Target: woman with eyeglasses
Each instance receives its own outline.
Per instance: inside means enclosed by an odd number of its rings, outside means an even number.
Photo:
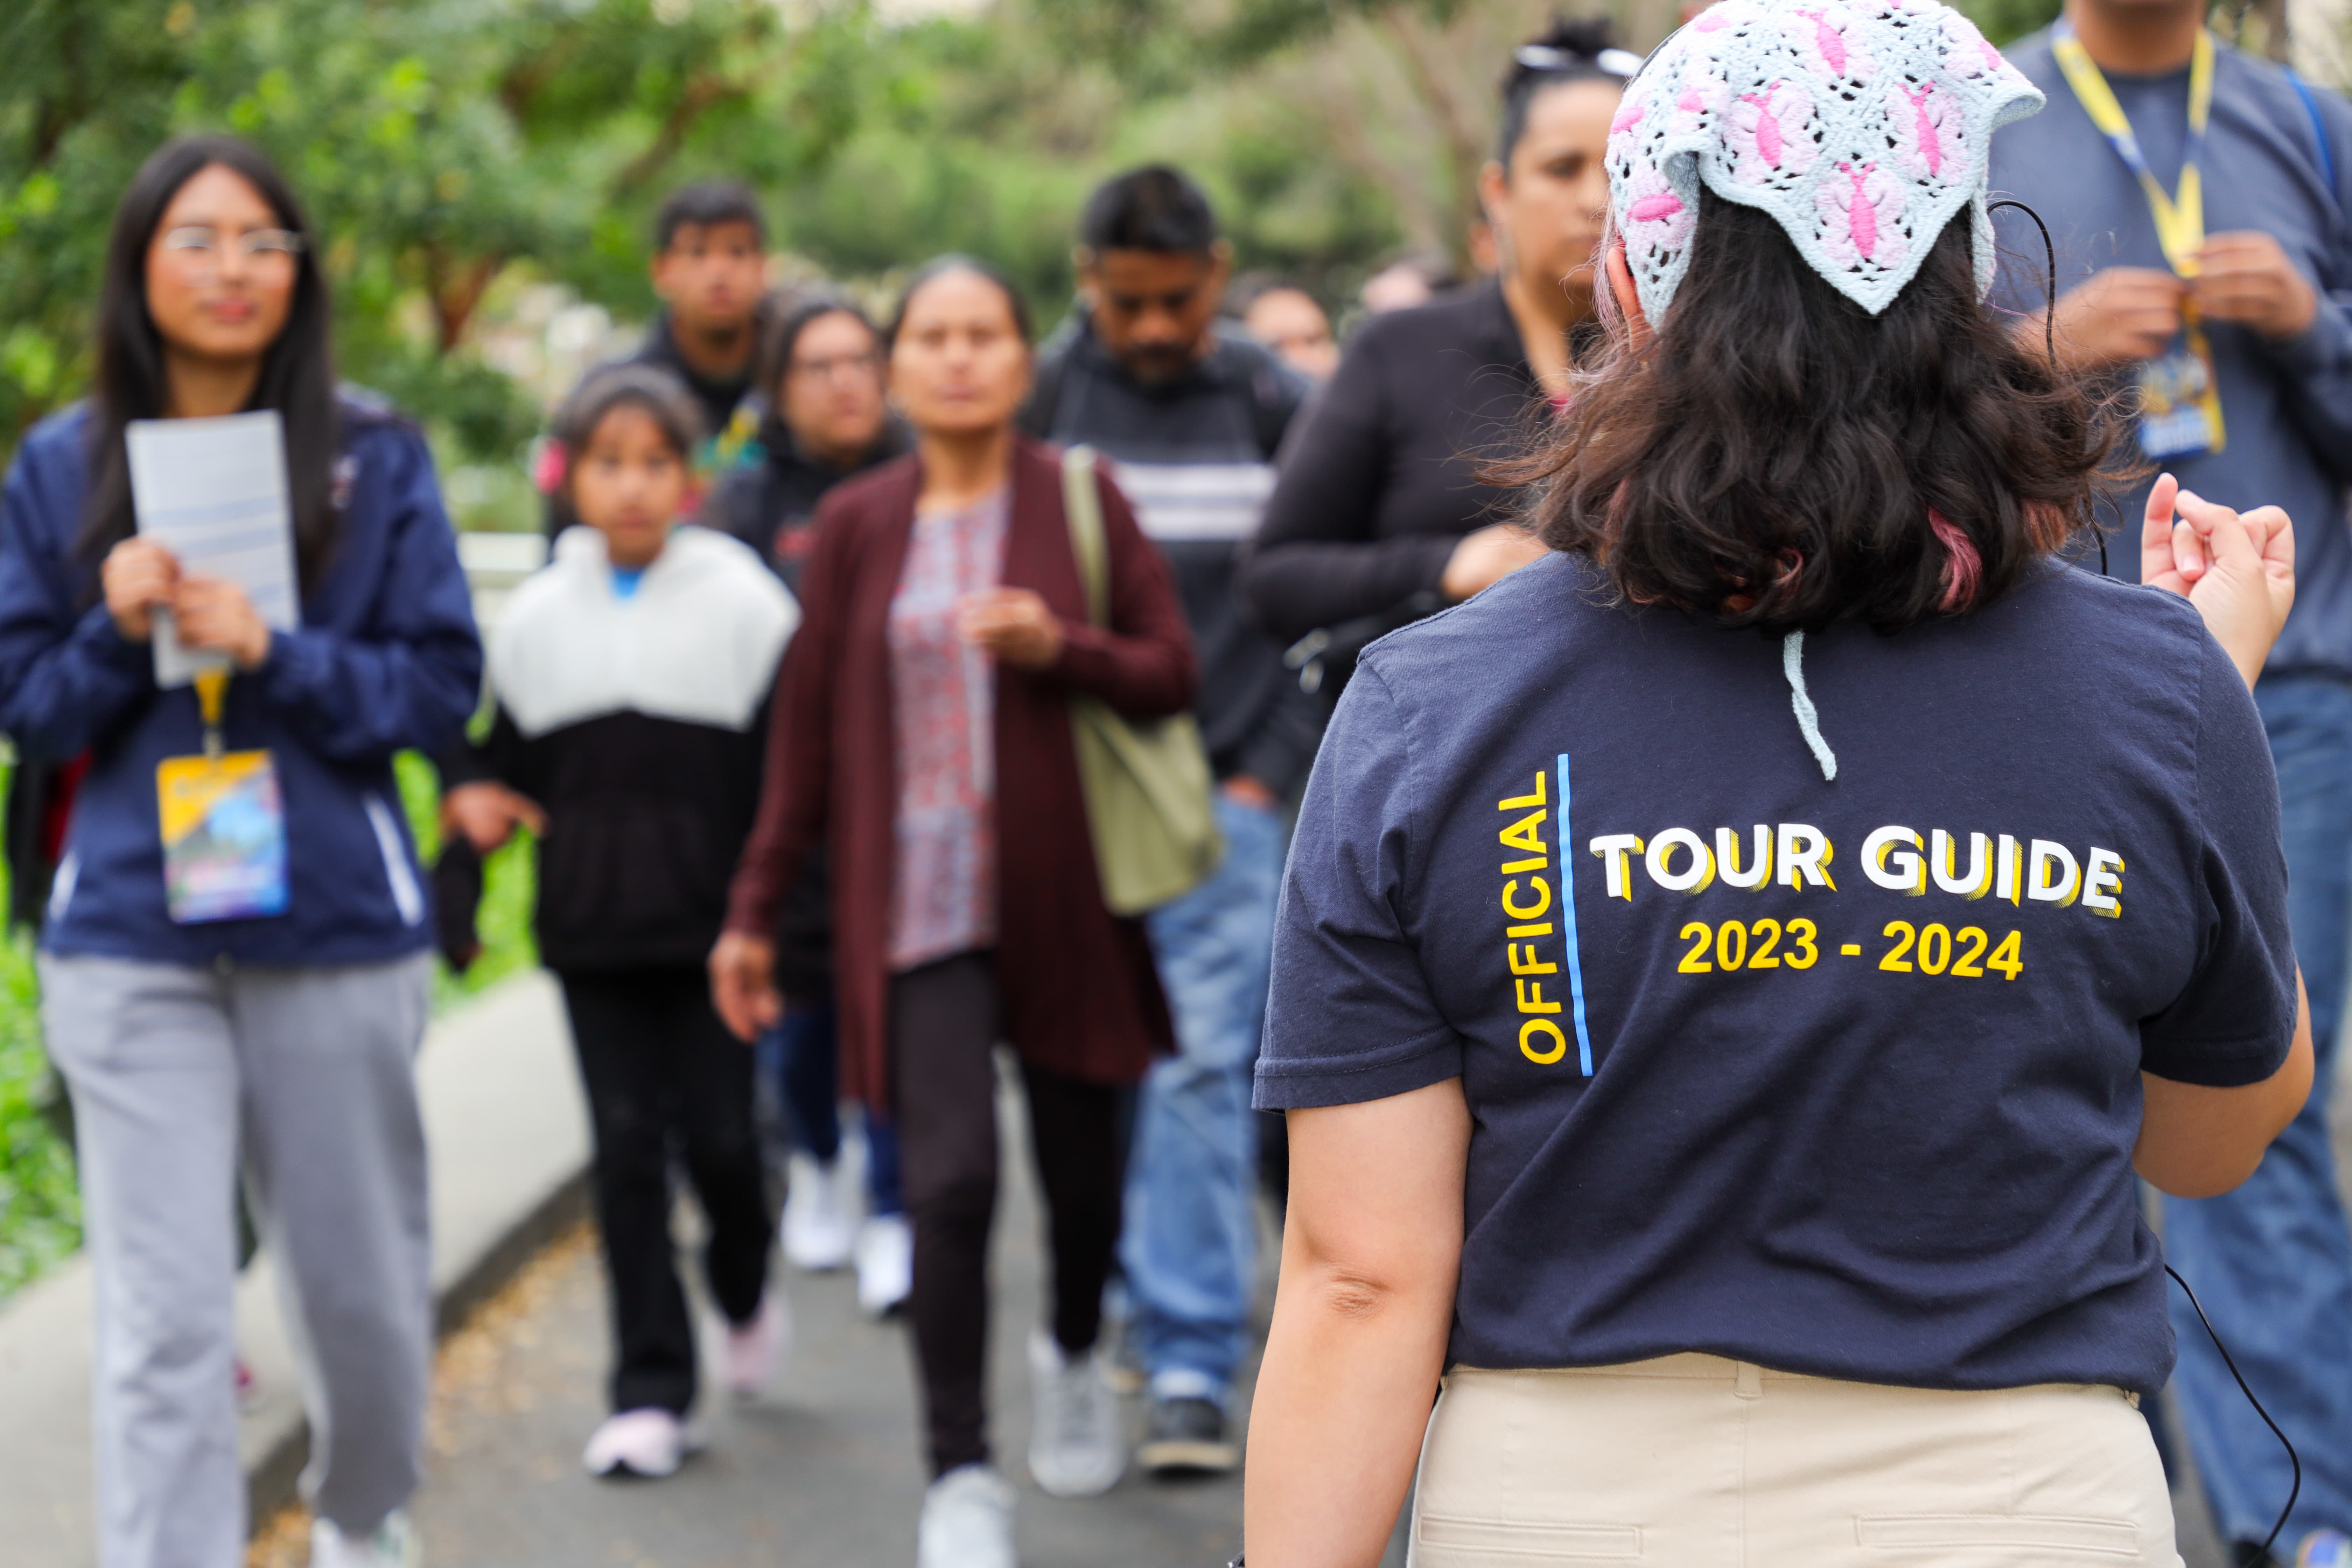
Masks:
[[[1541,553],[1526,532],[1505,522],[1509,493],[1482,479],[1486,466],[1526,451],[1548,397],[1558,407],[1579,348],[1595,340],[1593,258],[1608,202],[1604,151],[1623,84],[1641,58],[1612,45],[1607,20],[1563,21],[1517,50],[1502,89],[1502,125],[1495,157],[1481,173],[1480,198],[1502,249],[1500,276],[1472,291],[1371,319],[1354,335],[1337,373],[1293,437],[1240,585],[1255,620],[1279,641],[1298,644],[1293,658],[1329,667],[1333,691],[1359,647],[1396,626],[1470,596]]]
[[[411,1066],[426,1022],[431,923],[392,767],[395,752],[454,741],[476,703],[483,668],[468,595],[422,435],[382,405],[338,388],[330,355],[331,313],[315,239],[286,181],[261,153],[236,139],[203,136],[169,142],[142,166],[117,210],[105,267],[93,396],[37,426],[21,444],[0,499],[0,725],[32,763],[86,757],[38,957],[46,1043],[72,1089],[97,1315],[96,1427],[100,1568],[239,1568],[247,1534],[232,1356],[236,1188],[241,1173],[307,1345],[312,1568],[395,1568],[416,1561],[404,1506],[417,1481],[433,1322],[425,1144]],[[196,573],[139,531],[126,458],[126,425],[264,411],[280,419],[300,611],[293,629],[273,629],[235,583]],[[274,777],[239,823],[283,849],[272,896],[208,906],[168,889],[158,787],[189,762],[262,753]],[[165,615],[183,646],[225,662],[229,677],[212,715],[195,689],[158,687],[152,643]]]
[[[901,1306],[910,1286],[912,1241],[900,1195],[897,1140],[886,1118],[866,1111],[866,1215],[861,1224],[842,1169],[837,1053],[826,879],[821,848],[779,910],[774,978],[788,1003],[779,1027],[761,1036],[762,1070],[775,1086],[793,1148],[781,1230],[786,1258],[798,1268],[823,1271],[855,1263],[860,1308],[879,1316]],[[812,544],[817,504],[839,482],[905,452],[909,442],[885,401],[884,352],[878,330],[862,310],[844,296],[827,292],[805,298],[780,315],[762,349],[760,383],[768,409],[759,429],[760,463],[730,472],[705,509],[705,521],[751,545],[795,591]]]

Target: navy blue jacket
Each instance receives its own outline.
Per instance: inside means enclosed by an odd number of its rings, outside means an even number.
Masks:
[[[425,444],[415,429],[381,408],[346,397],[337,490],[343,499],[338,545],[317,587],[305,593],[299,630],[276,633],[265,664],[230,681],[224,723],[227,747],[273,752],[287,819],[289,910],[283,916],[181,926],[167,919],[155,784],[159,762],[201,751],[202,726],[194,689],[157,690],[150,646],[123,639],[96,595],[94,569],[73,559],[89,477],[87,410],[79,405],[39,424],[22,443],[0,496],[0,725],[28,761],[92,756],[74,807],[42,942],[47,951],[194,965],[227,959],[268,965],[376,963],[424,950],[432,939],[427,898],[394,780],[394,754],[452,742],[479,700],[483,659],[467,592]]]

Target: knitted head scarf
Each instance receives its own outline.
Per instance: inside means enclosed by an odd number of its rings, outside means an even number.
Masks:
[[[1985,197],[1991,132],[2043,106],[2043,96],[1958,13],[1934,0],[1723,0],[1667,39],[1628,88],[1612,127],[1608,154],[1612,216],[1644,314],[1660,320],[1688,268],[1702,184],[1721,198],[1767,211],[1777,219],[1809,266],[1874,316],[1884,311],[1915,274],[1938,233],[1963,205],[1970,207],[1979,293],[1990,290],[1996,256]]]

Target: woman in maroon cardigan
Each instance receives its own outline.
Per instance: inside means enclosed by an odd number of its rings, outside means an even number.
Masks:
[[[836,488],[823,503],[801,585],[806,617],[780,675],[765,794],[711,966],[716,1005],[744,1037],[777,1015],[770,934],[778,903],[813,847],[830,846],[844,1078],[851,1094],[890,1108],[901,1131],[906,1198],[916,1234],[911,1314],[935,1478],[922,1515],[923,1564],[1011,1564],[1011,1490],[989,1466],[984,1427],[985,1258],[998,1167],[991,1054],[1001,1038],[1019,1054],[1042,1185],[1052,1212],[1054,1323],[1031,1340],[1037,1405],[1029,1464],[1041,1487],[1060,1496],[1092,1495],[1115,1483],[1126,1461],[1117,1409],[1092,1350],[1119,1217],[1118,1096],[1173,1039],[1143,926],[1104,907],[1066,700],[1083,692],[1138,719],[1180,712],[1193,698],[1194,662],[1173,582],[1113,484],[1099,479],[1108,549],[1110,626],[1091,627],[1068,535],[1058,455],[1013,431],[1031,374],[1025,315],[1017,295],[982,264],[950,258],[916,274],[891,330],[892,395],[919,439],[917,453]]]

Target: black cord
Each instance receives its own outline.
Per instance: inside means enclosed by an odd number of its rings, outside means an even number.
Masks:
[[[2034,222],[2043,240],[2046,258],[2045,349],[2053,371],[2057,364],[2054,345],[2054,319],[2055,268],[2054,245],[2045,223],[2029,205],[2012,198],[2003,198],[1988,204],[1987,215],[2009,206],[2022,211]]]
[[[2201,1306],[2192,1289],[2178,1271],[2168,1264],[2165,1271],[2184,1292],[2225,1364],[2252,1408],[2286,1450],[2293,1470],[2293,1481],[2288,1499],[2270,1533],[2262,1545],[2260,1555],[2265,1559],[2283,1531],[2299,1496],[2302,1476],[2300,1461],[2294,1447],[2252,1392]]]
[[[2054,345],[2055,259],[2053,242],[2046,225],[2036,211],[2023,202],[2011,198],[2004,198],[1987,204],[1987,216],[2007,206],[2024,212],[2033,221],[2041,234],[2045,247],[2046,279],[2044,319],[2045,331],[2045,349],[2053,374],[2058,371]],[[2095,524],[2093,530],[2099,549],[2102,575],[2110,574],[2105,532]]]

